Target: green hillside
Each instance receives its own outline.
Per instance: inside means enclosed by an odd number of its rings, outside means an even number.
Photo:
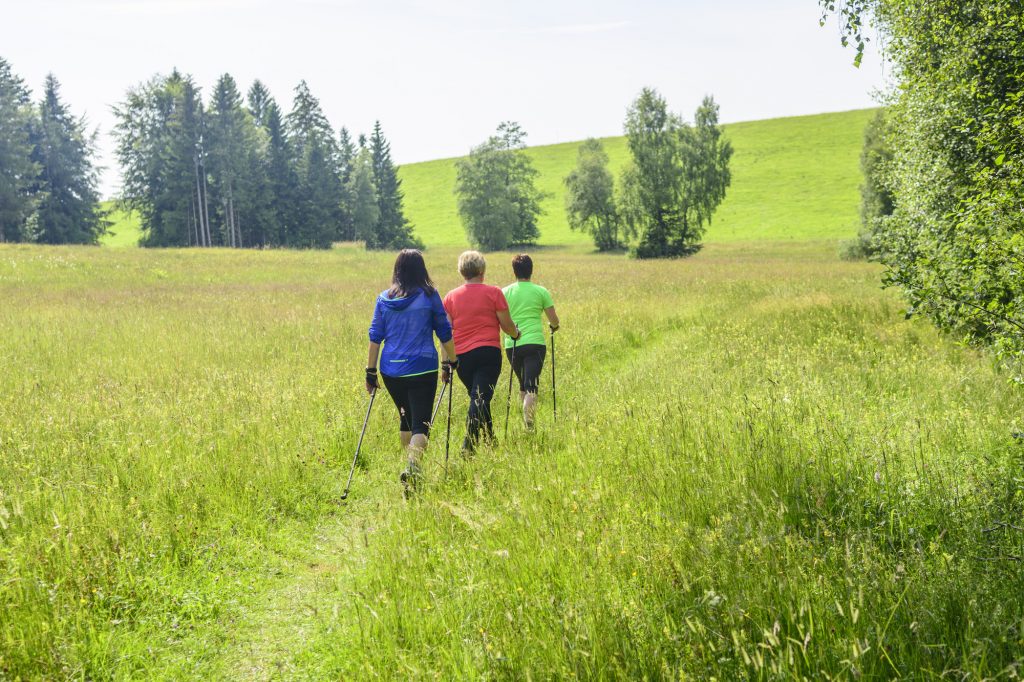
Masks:
[[[732,185],[706,236],[709,242],[835,238],[851,237],[857,230],[860,175],[859,160],[864,128],[874,110],[853,111],[730,124],[724,128],[735,149]],[[455,180],[455,158],[404,165],[399,170],[405,192],[405,209],[418,234],[428,246],[465,246],[465,232],[459,220],[453,191]],[[551,195],[544,203],[545,214],[540,218],[541,245],[589,244],[589,237],[570,230],[565,220],[563,178],[575,166],[578,141],[528,149],[540,173],[539,186]],[[101,242],[109,246],[136,246],[140,235],[137,218],[116,210],[111,216],[115,223]],[[625,137],[604,138],[604,143],[616,175],[628,157]]]
[[[100,242],[103,246],[120,247],[134,247],[138,246],[141,233],[138,216],[134,214],[116,208],[113,201],[107,201],[102,204],[104,210],[110,211],[109,218],[112,224],[108,228],[107,232],[101,237]]]
[[[853,111],[731,124],[724,127],[735,149],[732,186],[707,235],[707,241],[773,240],[851,237],[857,229],[860,175],[859,160],[864,127],[874,110]],[[406,211],[418,234],[428,245],[464,245],[466,236],[458,218],[453,190],[455,179],[454,158],[405,165],[399,169],[406,195]],[[544,202],[545,213],[540,222],[542,244],[589,244],[587,236],[569,230],[564,213],[563,179],[575,164],[578,141],[529,149],[540,175],[540,187],[552,195]],[[628,156],[624,137],[604,138],[604,143],[616,175]]]

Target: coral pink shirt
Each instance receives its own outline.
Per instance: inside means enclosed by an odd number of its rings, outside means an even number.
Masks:
[[[503,291],[499,287],[478,283],[466,283],[446,295],[443,302],[444,308],[451,319],[456,353],[460,355],[479,347],[492,346],[500,349],[500,328],[496,312],[509,309]]]

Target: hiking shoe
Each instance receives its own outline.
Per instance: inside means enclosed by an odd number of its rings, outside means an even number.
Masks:
[[[408,467],[400,474],[400,480],[403,486],[403,494],[407,497],[412,494],[415,493],[422,477],[421,469],[417,463],[413,462],[409,462]]]

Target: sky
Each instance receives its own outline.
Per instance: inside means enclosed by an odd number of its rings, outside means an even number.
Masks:
[[[380,120],[398,164],[461,155],[490,135],[501,120],[519,121],[534,145],[621,134],[626,107],[643,86],[658,88],[672,109],[688,118],[706,93],[719,101],[723,123],[870,107],[888,79],[881,59],[870,49],[860,69],[852,67],[853,50],[842,48],[835,23],[820,27],[816,0],[479,0],[0,0],[0,54],[39,96],[46,73],[55,73],[70,107],[98,131],[98,157],[105,169],[100,187],[106,197],[115,194],[121,181],[112,152],[113,107],[131,86],[176,68],[192,75],[207,94],[220,74],[231,73],[245,91],[254,79],[261,79],[287,111],[297,82],[306,79],[332,124],[358,135]]]

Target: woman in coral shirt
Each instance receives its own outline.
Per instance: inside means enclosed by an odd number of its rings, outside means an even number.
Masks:
[[[493,440],[493,429],[490,405],[502,366],[500,330],[518,340],[520,333],[510,316],[505,296],[499,287],[483,284],[486,265],[483,255],[476,251],[467,251],[459,256],[458,268],[466,283],[447,294],[443,302],[452,327],[457,358],[456,372],[470,395],[470,405],[467,421],[467,434],[463,446],[464,450],[471,451],[482,437]]]

